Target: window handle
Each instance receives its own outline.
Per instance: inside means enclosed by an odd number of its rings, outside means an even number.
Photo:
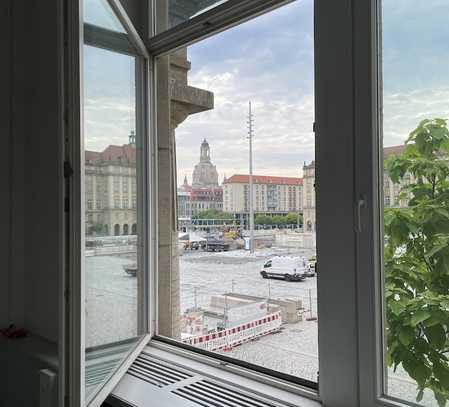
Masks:
[[[357,202],[357,208],[356,215],[357,221],[356,219],[357,225],[357,232],[360,233],[362,232],[362,218],[361,220],[362,213],[362,209],[365,205],[366,201],[364,196],[360,196],[360,197]]]

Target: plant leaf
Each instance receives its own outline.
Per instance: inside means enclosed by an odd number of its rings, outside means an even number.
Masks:
[[[410,322],[412,326],[416,326],[420,323],[426,320],[426,319],[430,318],[431,314],[429,311],[425,310],[418,310],[412,317]]]

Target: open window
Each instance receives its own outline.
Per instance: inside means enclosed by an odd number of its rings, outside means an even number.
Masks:
[[[77,156],[74,178],[80,183],[71,185],[71,191],[76,197],[68,226],[76,238],[73,247],[72,258],[78,270],[71,279],[74,304],[70,315],[69,342],[71,357],[69,364],[72,373],[71,400],[74,405],[100,405],[136,353],[147,343],[149,339],[147,274],[152,259],[151,238],[153,231],[152,212],[145,209],[151,193],[148,181],[151,175],[151,147],[149,143],[148,94],[149,59],[142,40],[120,3],[115,1],[98,1],[84,0],[74,12],[79,16],[81,29],[79,51],[80,93],[80,132],[79,145],[72,144],[71,153]]]
[[[398,149],[380,145],[382,93],[384,89],[385,136],[403,99],[387,90],[398,86],[397,80],[382,82],[379,56],[384,32],[385,75],[391,75],[388,66],[407,41],[391,48],[389,30],[398,31],[401,24],[389,17],[405,11],[384,0],[384,27],[382,32],[379,1],[197,1],[139,2],[152,11],[144,30],[137,30],[118,0],[84,1],[83,40],[72,61],[81,62],[81,79],[73,74],[68,82],[83,85],[72,89],[72,112],[82,105],[81,118],[72,114],[69,160],[73,163],[74,177],[67,187],[70,194],[70,304],[67,323],[71,398],[74,406],[100,404],[120,380],[117,392],[125,395],[137,376],[158,388],[167,387],[172,401],[178,389],[192,403],[190,391],[213,392],[212,406],[223,393],[191,372],[187,364],[209,378],[217,376],[241,388],[263,383],[275,394],[279,389],[316,399],[328,406],[363,407],[434,401],[427,382],[445,396],[447,326],[435,320],[447,318],[447,297],[440,299],[436,318],[426,303],[412,312],[404,328],[393,339],[390,331],[408,306],[390,280],[392,267],[404,272],[398,263],[407,246],[397,239],[407,240],[419,225],[410,225],[410,193],[416,186],[416,174],[383,161],[382,153],[397,158]],[[431,336],[440,344],[441,361],[424,360],[417,370],[404,359],[398,375],[387,368],[386,360],[395,363],[406,354],[407,343],[421,346]],[[444,236],[439,236],[422,261],[445,262]],[[419,132],[447,137],[444,121],[422,122]],[[393,387],[402,380],[419,388],[416,397],[410,389],[404,397]],[[391,229],[392,216],[406,216],[408,231]],[[181,391],[171,382],[160,383],[161,376],[190,381]],[[247,392],[244,406],[255,402]],[[76,22],[83,14],[75,7]],[[444,164],[437,153],[434,162]],[[82,94],[82,104],[73,95]],[[438,86],[435,93],[446,95]]]
[[[209,37],[156,57],[157,99],[169,102],[158,106],[158,137],[168,139],[159,156],[159,164],[170,163],[171,173],[161,171],[159,187],[159,214],[158,323],[154,343],[162,343],[212,357],[274,379],[280,379],[314,390],[318,388],[318,347],[315,194],[314,77],[314,2],[310,0],[288,4]],[[163,227],[171,221],[171,233],[167,234]],[[170,198],[172,208],[161,207]]]

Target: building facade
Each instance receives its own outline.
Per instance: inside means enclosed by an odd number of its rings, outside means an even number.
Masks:
[[[399,184],[394,184],[389,176],[386,168],[384,168],[383,197],[384,196],[384,208],[401,207],[406,207],[408,203],[408,199],[400,198],[400,192],[403,187],[409,184],[413,181],[411,174],[405,174],[403,178],[401,179]],[[383,151],[383,157],[385,162],[392,156],[396,155],[400,155],[405,149],[406,145],[399,145],[397,146],[385,147]]]
[[[303,209],[302,205],[303,185],[303,178],[253,175],[253,186],[252,190],[254,210],[255,214],[272,215],[286,215],[291,212],[302,213]],[[249,175],[236,174],[225,180],[223,184],[223,210],[233,214],[238,219],[247,219],[249,212]]]
[[[191,190],[186,190],[182,187],[178,189],[177,196],[177,215],[179,221],[186,221],[191,219],[192,214],[190,198],[191,198]]]
[[[192,185],[189,185],[187,178],[185,176],[183,185],[178,188],[178,222],[184,224],[192,219],[192,217],[203,211],[211,209],[223,211],[223,190],[218,181],[218,173],[215,166],[211,160],[211,155],[209,143],[204,139],[200,148],[200,159],[199,163],[195,165],[192,178]]]
[[[308,165],[304,164],[303,169],[303,193],[302,197],[303,213],[303,225],[304,231],[311,232],[316,231],[315,200],[315,161],[313,161]]]
[[[121,146],[111,145],[101,152],[85,151],[85,182],[86,234],[91,235],[126,235],[137,234],[137,194],[136,171],[136,153],[134,139],[135,135],[131,135],[129,144]]]

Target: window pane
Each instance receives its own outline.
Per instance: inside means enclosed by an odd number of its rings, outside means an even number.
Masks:
[[[159,17],[157,31],[161,32],[184,22],[209,10],[216,6],[226,2],[228,0],[157,0],[158,14]]]
[[[85,180],[84,198],[85,202],[85,248],[84,253],[85,287],[86,392],[88,396],[113,372],[136,342],[138,310],[137,306],[138,278],[138,223],[140,219],[134,204],[141,192],[137,187],[136,176],[136,137],[135,76],[136,58],[102,49],[84,46],[84,118]]]
[[[313,3],[309,0],[293,3],[175,53],[165,60],[171,85],[170,126],[176,139],[178,233],[176,254],[173,258],[169,283],[166,275],[169,265],[159,265],[159,299],[159,333],[194,346],[296,378],[316,382],[318,366],[315,248],[314,137],[313,132],[314,106]],[[252,194],[250,188],[248,122],[250,100],[253,117],[252,155],[253,159]],[[251,252],[251,205],[254,213],[254,253]],[[159,101],[167,100],[160,88]]]
[[[446,20],[449,10],[449,1],[433,0],[423,2],[416,0],[383,0],[383,161],[384,173],[382,183],[384,214],[384,265],[386,318],[385,323],[386,352],[385,356],[386,370],[385,392],[390,396],[425,406],[445,406],[449,396],[448,332],[449,316],[449,192],[448,175],[449,134],[447,128],[449,108],[449,77],[447,66],[449,59],[449,27]]]
[[[90,24],[114,31],[125,33],[125,31],[123,27],[110,7],[106,0],[83,0],[83,4],[84,22]]]

